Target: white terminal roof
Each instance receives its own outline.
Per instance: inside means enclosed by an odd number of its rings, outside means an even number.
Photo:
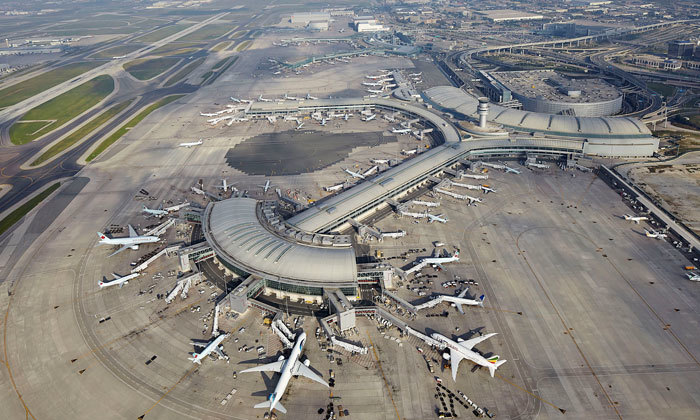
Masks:
[[[210,204],[203,219],[205,235],[209,244],[213,247],[218,257],[249,273],[270,279],[290,280],[305,283],[311,282],[331,285],[335,283],[354,283],[357,279],[357,269],[354,249],[350,247],[317,246],[297,242],[290,238],[281,237],[274,233],[258,218],[257,201],[249,198],[233,198]]]
[[[495,123],[500,124],[518,131],[540,132],[544,134],[569,137],[588,138],[623,139],[627,138],[632,139],[653,137],[651,133],[647,127],[636,118],[624,117],[581,117],[541,113],[512,109],[489,103],[490,109],[487,119]],[[424,92],[425,99],[446,112],[454,111],[467,116],[475,116],[478,100],[461,89],[450,86],[439,86],[428,89]]]

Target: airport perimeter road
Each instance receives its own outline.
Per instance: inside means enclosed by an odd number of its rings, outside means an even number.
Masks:
[[[91,70],[71,80],[64,82],[28,99],[0,111],[0,122],[5,122],[18,117],[33,108],[101,74],[114,74],[121,70],[123,64],[132,60],[142,55],[146,52],[167,44],[179,38],[195,31],[209,24],[214,22],[228,13],[222,13],[189,27],[178,33],[155,42],[145,47],[130,53],[119,59],[114,59],[101,66]]]

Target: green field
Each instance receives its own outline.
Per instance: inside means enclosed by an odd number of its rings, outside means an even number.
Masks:
[[[228,61],[230,57],[226,57],[228,58],[225,58],[216,63],[212,68],[213,70],[217,70],[218,69],[222,66]]]
[[[166,97],[151,105],[142,111],[135,117],[130,120],[106,139],[101,142],[98,146],[86,159],[87,163],[93,160],[100,154],[120,138],[127,132],[134,127],[151,113],[157,109],[170,103],[185,95],[172,95],[167,97]]]
[[[205,57],[201,57],[191,62],[184,67],[178,72],[174,75],[165,83],[165,87],[169,87],[175,84],[183,79],[205,60]]]
[[[0,108],[2,108],[13,105],[53,87],[96,67],[103,64],[98,62],[79,62],[60,67],[55,69],[0,90]]]
[[[185,29],[192,25],[184,24],[176,24],[161,28],[157,30],[134,39],[133,42],[138,42],[151,43],[165,38],[175,34]]]
[[[187,35],[186,35],[179,39],[185,41],[207,41],[215,39],[220,37],[227,33],[233,29],[233,25],[229,24],[210,24],[212,25],[207,25]]]
[[[229,35],[229,39],[234,39],[242,37],[247,31],[245,30],[241,30],[236,32],[230,36]]]
[[[236,51],[239,52],[243,51],[245,49],[249,46],[251,42],[250,40],[246,40],[241,43],[236,47]]]
[[[211,71],[207,73],[203,79],[204,79],[203,83],[210,84],[212,83],[232,65],[238,60],[238,56],[234,56],[227,64],[220,69],[216,71]],[[214,66],[214,69],[221,65],[224,60],[222,60]],[[212,75],[213,72],[213,77]]]
[[[121,45],[109,48],[98,52],[90,56],[90,58],[103,59],[111,59],[112,57],[125,55],[143,47],[143,44],[130,44],[126,45]]]
[[[203,46],[203,44],[182,42],[173,42],[162,46],[152,51],[151,54],[159,56],[163,56],[180,55],[188,54],[197,50]]]
[[[36,166],[50,159],[59,153],[69,148],[111,119],[126,108],[134,99],[130,99],[114,106],[110,108],[106,111],[94,118],[89,122],[77,130],[67,136],[55,144],[38,158],[32,162],[30,166]]]
[[[170,57],[161,57],[163,58],[147,59],[138,59],[124,64],[122,67],[134,77],[140,80],[147,80],[157,76],[176,64],[181,59]]]
[[[45,199],[59,187],[61,183],[55,183],[45,190],[12,212],[6,217],[0,221],[0,235],[1,235],[21,219],[41,202]]]
[[[217,52],[223,50],[229,46],[232,42],[230,41],[224,41],[219,43],[213,47],[211,49],[212,52]]]
[[[652,90],[667,98],[672,96],[675,94],[676,88],[675,86],[660,83],[648,82],[647,87]]]
[[[21,119],[10,127],[10,138],[13,143],[18,145],[25,144],[34,140],[49,131],[54,130],[81,114],[102,100],[114,90],[114,81],[111,76],[102,75],[80,85],[28,111]],[[37,132],[35,123],[22,123],[22,121],[50,121],[55,120],[48,131],[44,130]]]

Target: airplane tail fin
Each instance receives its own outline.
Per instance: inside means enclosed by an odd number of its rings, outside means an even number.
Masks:
[[[255,405],[254,408],[269,408],[271,404],[271,403],[270,399],[261,403]],[[286,408],[280,403],[278,401],[275,405],[274,409],[275,409],[285,414],[287,413],[287,412]]]
[[[479,306],[481,306],[483,308],[484,305],[485,295],[482,294],[479,298]]]
[[[201,364],[201,360],[197,357],[199,355],[196,353],[192,353],[192,356],[194,356],[187,359],[191,361],[197,364]]]
[[[489,366],[488,366],[491,377],[494,377],[496,369],[503,364],[506,363],[506,360],[499,360],[499,357],[500,356],[496,355],[486,360],[490,362]]]
[[[107,237],[104,233],[100,232],[97,232],[98,237],[101,239],[106,239]]]

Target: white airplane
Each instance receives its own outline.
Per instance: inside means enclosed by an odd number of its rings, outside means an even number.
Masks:
[[[381,75],[365,75],[365,78],[373,80],[381,79],[387,76],[383,74]]]
[[[482,191],[486,194],[491,193],[495,193],[496,191],[496,190],[489,187],[485,185],[481,185],[481,187]]]
[[[471,299],[465,298],[468,288],[465,288],[462,292],[453,299],[449,299],[461,314],[465,314],[464,310],[462,305],[477,306],[481,306],[483,309],[483,303],[486,296],[482,294],[478,299]]]
[[[270,124],[274,125],[276,122],[276,116],[266,116],[266,118]]]
[[[449,218],[445,217],[443,219],[442,214],[437,215],[433,215],[429,213],[426,212],[426,216],[427,216],[429,220],[428,222],[430,223],[434,222],[447,223]]]
[[[295,129],[295,130],[299,130],[304,126],[304,122],[300,122],[296,128]]]
[[[385,93],[383,92],[385,91],[381,90],[367,89],[367,92],[378,95],[381,94]]]
[[[371,121],[376,118],[376,114],[372,114],[368,116],[364,118],[363,117],[363,121],[367,122],[370,121]]]
[[[206,344],[193,342],[192,345],[199,347],[203,347],[203,350],[199,353],[194,352],[190,355],[193,357],[187,359],[194,363],[201,364],[201,361],[213,352],[217,353],[218,356],[226,360],[230,359],[222,351],[221,347],[218,347],[222,341],[227,338],[229,334],[222,334],[217,337],[213,340]]]
[[[354,178],[358,178],[363,179],[366,177],[360,173],[354,172],[348,169],[344,169],[345,172],[349,174]]]
[[[695,273],[693,272],[689,272],[691,273],[686,273],[686,275],[690,281],[693,281],[700,282],[700,274]]]
[[[664,233],[658,232],[652,229],[651,231],[644,229],[646,237],[660,239],[667,238],[668,235]]]
[[[433,333],[430,337],[444,344],[449,350],[449,355],[443,355],[446,359],[451,360],[452,377],[455,382],[459,364],[461,360],[465,359],[469,360],[478,365],[488,368],[491,376],[494,377],[496,369],[505,363],[507,360],[499,360],[498,354],[487,359],[477,352],[472,350],[475,345],[492,337],[498,333],[491,333],[478,337],[467,340],[462,340],[454,341],[438,333]]]
[[[151,243],[155,243],[161,239],[157,236],[139,236],[131,225],[128,225],[129,233],[129,237],[117,238],[110,238],[101,232],[97,232],[100,240],[97,244],[116,245],[122,246],[118,250],[108,256],[110,257],[119,253],[129,248],[134,250],[138,249],[140,244]]]
[[[161,208],[157,209],[151,209],[146,206],[147,205],[143,205],[142,210],[145,214],[146,213],[151,216],[159,217],[159,218],[168,214],[168,211]]]
[[[237,103],[241,103],[242,101],[239,99],[234,97],[230,97],[231,100]]]
[[[190,148],[194,146],[202,145],[203,143],[203,141],[201,139],[196,142],[189,142],[181,143],[180,142],[179,147],[183,147]]]
[[[344,118],[345,121],[348,121],[349,117],[353,116],[353,114],[344,114],[343,118]]]
[[[364,86],[377,87],[382,86],[382,83],[376,82],[364,82],[362,83]]]
[[[196,187],[192,186],[191,189],[192,192],[196,194],[202,195],[206,195],[205,191],[202,190]]]
[[[284,98],[285,100],[289,100],[296,101],[300,99],[298,97],[288,96],[285,92]]]
[[[467,195],[464,196],[469,200],[469,203],[470,205],[474,203],[483,203],[483,200],[479,198],[477,198]]]
[[[263,188],[263,192],[266,193],[267,193],[269,189],[272,185],[270,181],[271,180],[266,180],[265,184],[264,185],[260,185],[261,188]]]
[[[646,221],[649,220],[648,217],[644,216],[634,216],[627,214],[623,215],[623,216],[626,221],[633,221],[637,224],[638,224],[642,221]]]
[[[375,165],[363,173],[362,175],[366,177],[372,174],[376,171],[377,171],[378,167],[378,166]]]
[[[309,94],[311,93],[307,93],[306,98],[308,100],[317,100],[318,98],[311,95]]]
[[[190,206],[190,204],[189,202],[185,202],[180,204],[164,208],[165,211],[170,212],[174,212],[178,211],[183,208]]]
[[[393,115],[383,115],[383,118],[388,121],[395,124],[396,120]]]
[[[505,166],[505,171],[508,172],[518,174],[522,173],[518,170],[507,166]]]
[[[137,273],[130,274],[126,276],[120,276],[115,273],[112,273],[114,280],[108,282],[100,281],[98,283],[99,288],[102,289],[112,286],[118,286],[121,288],[128,283],[128,281],[139,276],[141,274]]]
[[[120,59],[128,57],[125,55],[121,55],[123,56],[113,56],[112,59]]]
[[[377,164],[389,164],[389,160],[387,159],[371,159],[371,162]]]
[[[412,73],[408,75],[412,77],[417,77],[422,75],[422,72],[418,72],[420,73]]]
[[[231,185],[228,184],[226,179],[222,179],[222,183],[221,185],[217,185],[216,188],[222,189],[224,192],[228,191],[228,189]]]
[[[328,192],[331,192],[338,191],[344,188],[345,183],[343,183],[328,187],[324,187],[324,190]]]
[[[418,149],[403,150],[403,148],[401,152],[401,153],[405,155],[412,155],[416,154]]]
[[[299,361],[299,358],[306,340],[306,335],[303,331],[296,340],[289,359],[285,360],[281,355],[278,361],[264,365],[243,370],[241,373],[258,372],[276,372],[281,374],[280,378],[273,392],[268,397],[267,401],[255,405],[254,408],[269,408],[270,413],[276,409],[283,413],[287,412],[280,402],[285,391],[292,376],[302,375],[327,387],[329,386],[323,379],[309,368],[308,360],[303,363]]]
[[[325,118],[323,118],[320,123],[321,126],[325,126],[327,123],[327,119]]]
[[[258,97],[258,101],[263,102],[272,102],[272,100],[270,99],[263,98],[262,94]]]
[[[400,129],[392,128],[392,131],[390,132],[397,134],[408,134],[412,131],[411,130],[410,128]]]

